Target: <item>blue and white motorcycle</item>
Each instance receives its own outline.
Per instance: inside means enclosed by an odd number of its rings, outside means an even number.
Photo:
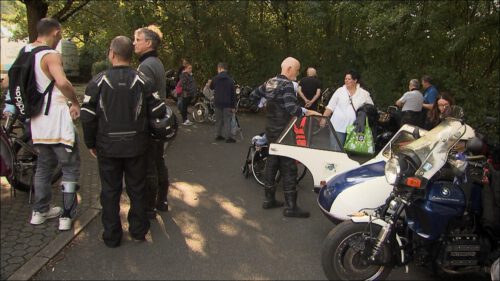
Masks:
[[[499,248],[500,222],[492,218],[499,209],[498,202],[494,202],[494,195],[498,193],[498,183],[493,183],[488,173],[491,169],[481,151],[481,144],[478,138],[471,138],[467,141],[461,141],[467,134],[468,127],[459,119],[448,117],[435,128],[421,136],[417,130],[408,135],[404,133],[398,137],[406,140],[389,143],[391,149],[384,149],[381,154],[388,157],[387,161],[373,161],[357,170],[354,175],[351,170],[343,175],[337,175],[332,186],[348,185],[353,181],[363,182],[365,178],[376,177],[381,174],[392,189],[389,193],[381,191],[386,197],[383,203],[374,209],[367,209],[350,215],[350,219],[341,223],[331,230],[324,242],[322,253],[322,267],[329,280],[383,280],[394,267],[407,266],[410,262],[427,267],[439,274],[455,274],[479,272],[487,273],[491,265],[500,255]],[[375,196],[372,191],[364,194],[358,193],[358,198],[350,197],[349,200]],[[322,192],[335,192],[335,189],[323,188]],[[380,186],[374,185],[370,188],[379,191]]]

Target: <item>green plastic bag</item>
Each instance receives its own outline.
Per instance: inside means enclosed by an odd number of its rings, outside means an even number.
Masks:
[[[356,132],[356,126],[353,124],[348,126],[346,133],[347,134],[346,139],[344,146],[344,150],[348,153],[366,155],[373,155],[375,151],[374,146],[374,142],[372,133],[370,127],[368,123],[368,119],[366,117],[364,132],[359,132],[361,133]]]

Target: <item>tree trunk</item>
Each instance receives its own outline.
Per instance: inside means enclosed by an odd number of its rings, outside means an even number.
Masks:
[[[32,42],[36,40],[38,34],[37,33],[36,26],[39,20],[47,16],[48,8],[48,3],[44,0],[24,0],[23,3],[25,4],[27,12],[28,30],[29,38],[29,42]]]

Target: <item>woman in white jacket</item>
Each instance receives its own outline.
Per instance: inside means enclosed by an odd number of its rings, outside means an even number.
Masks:
[[[336,90],[325,109],[323,116],[331,117],[330,120],[336,132],[342,146],[346,138],[346,132],[347,126],[353,124],[356,119],[356,111],[365,104],[373,104],[370,93],[361,87],[359,83],[360,79],[360,74],[355,71],[351,70],[345,73],[344,85]]]

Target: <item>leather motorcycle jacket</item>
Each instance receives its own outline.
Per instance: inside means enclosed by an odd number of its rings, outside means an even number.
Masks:
[[[118,66],[97,75],[91,80],[87,86],[81,112],[81,118],[85,143],[88,148],[96,148],[98,155],[106,157],[134,157],[144,153],[146,149],[149,137],[148,118],[161,118],[165,113],[165,103],[159,99],[158,94],[152,81],[136,70],[128,66]]]
[[[267,100],[266,105],[267,109],[266,112],[267,122],[265,131],[269,142],[276,142],[281,133],[286,127],[293,116],[300,117],[304,115],[304,110],[298,106],[297,99],[293,84],[285,75],[279,75],[268,80],[256,90],[252,92],[250,98],[253,103],[255,103],[263,97]]]

